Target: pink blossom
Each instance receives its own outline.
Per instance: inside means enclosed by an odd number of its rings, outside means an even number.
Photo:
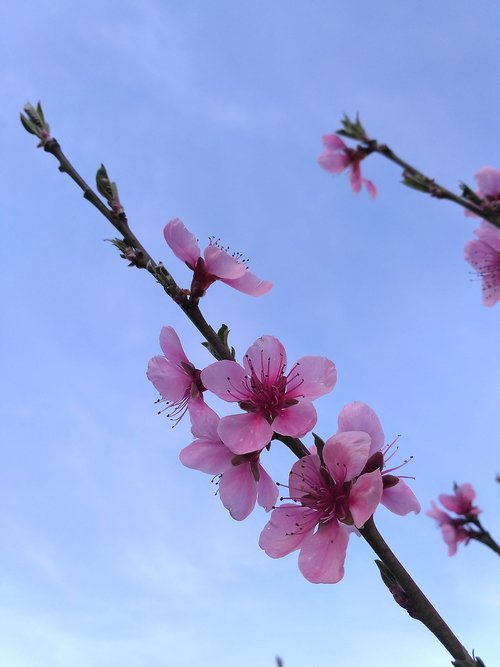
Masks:
[[[318,163],[327,171],[333,174],[340,174],[345,168],[350,170],[349,176],[351,188],[355,193],[359,193],[363,183],[372,199],[376,196],[376,188],[372,181],[362,178],[360,166],[360,162],[366,157],[366,153],[361,149],[352,149],[347,146],[338,135],[334,134],[322,136],[322,140],[325,147],[325,152],[319,156]]]
[[[171,412],[167,415],[178,422],[185,413],[190,401],[195,400],[202,400],[202,393],[204,389],[200,379],[200,370],[196,369],[186,356],[179,339],[176,333],[172,327],[163,327],[160,334],[160,346],[163,352],[163,356],[155,356],[148,362],[147,376],[161,395]]]
[[[500,206],[500,169],[488,166],[486,166],[478,170],[474,176],[478,185],[478,189],[476,193],[480,198],[485,200],[489,204],[496,203],[497,201]],[[466,212],[469,216],[474,214]]]
[[[194,273],[191,288],[191,298],[200,298],[214,281],[219,280],[244,293],[255,296],[259,296],[268,292],[272,286],[271,282],[260,279],[249,271],[246,264],[238,254],[230,255],[227,250],[219,246],[218,241],[211,239],[202,256],[196,239],[192,233],[188,231],[180,219],[173,219],[165,226],[164,235],[166,241],[176,256],[184,262]]]
[[[192,424],[191,430],[196,439],[180,452],[180,460],[185,466],[219,476],[219,486],[218,491],[222,502],[235,520],[243,520],[252,512],[256,502],[269,512],[275,504],[278,496],[277,487],[260,463],[260,452],[254,452],[240,456],[233,453],[222,443],[217,431],[219,420],[218,415],[201,400],[189,404],[189,412]]]
[[[384,444],[384,433],[378,417],[372,408],[359,400],[346,405],[341,411],[338,418],[338,433],[349,431],[358,431],[366,433],[370,436],[370,443],[369,458],[366,470],[380,469],[382,473],[383,485],[383,492],[381,502],[385,507],[394,513],[403,516],[410,512],[419,513],[421,508],[418,500],[406,483],[399,477],[393,474],[400,466],[387,469],[386,465],[395,452],[389,453],[394,446],[394,442],[388,445]]]
[[[220,438],[231,451],[237,454],[244,454],[259,451],[271,441],[274,431],[282,435],[301,437],[314,427],[317,417],[312,401],[332,390],[336,381],[336,366],[326,358],[317,356],[306,356],[299,359],[286,374],[287,359],[285,349],[278,339],[271,336],[262,336],[247,350],[241,367],[236,361],[218,361],[203,370],[201,376],[203,385],[225,401],[238,403],[244,413],[225,417],[220,420],[218,431]]]
[[[470,483],[464,483],[460,485],[454,485],[454,495],[442,494],[439,495],[439,500],[446,509],[460,515],[467,516],[476,516],[480,513],[480,509],[471,505],[476,496],[476,492]]]
[[[463,542],[467,543],[470,539],[470,535],[463,526],[460,519],[455,519],[438,507],[434,501],[431,501],[432,507],[426,514],[437,521],[441,531],[443,539],[448,547],[448,556],[453,556],[456,552],[459,543]]]
[[[372,515],[381,499],[383,488],[382,476],[379,469],[362,474],[368,461],[370,446],[370,437],[366,432],[346,431],[333,436],[325,443],[322,453],[323,463],[318,454],[307,455],[295,463],[289,475],[289,499],[295,503],[286,503],[273,510],[269,521],[261,533],[259,545],[271,558],[280,558],[300,548],[299,568],[305,578],[314,583],[336,583],[343,577],[345,556],[349,537],[349,525],[361,528]]]
[[[480,228],[474,231],[479,240],[471,240],[465,245],[464,254],[465,259],[470,263],[482,279],[482,283],[483,301],[484,305],[490,307],[496,304],[500,299],[500,229],[488,222],[483,221]]]

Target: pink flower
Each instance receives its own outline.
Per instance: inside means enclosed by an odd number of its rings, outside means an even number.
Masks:
[[[465,245],[464,254],[465,259],[470,263],[482,279],[483,302],[485,306],[491,307],[497,303],[500,299],[500,229],[488,222],[483,221],[480,228],[474,231],[479,240],[471,240]]]
[[[461,541],[467,543],[470,539],[470,535],[461,523],[461,519],[455,519],[438,507],[434,501],[431,501],[432,507],[426,514],[437,521],[441,531],[443,539],[448,546],[448,556],[452,556],[456,553],[458,545]]]
[[[189,412],[192,424],[191,430],[196,439],[180,452],[180,460],[185,466],[219,476],[219,494],[222,502],[235,520],[243,520],[252,512],[256,502],[268,511],[275,505],[278,495],[277,487],[259,462],[260,452],[254,452],[240,456],[234,454],[223,444],[218,435],[217,428],[220,421],[218,415],[201,400],[189,404]]]
[[[381,499],[383,488],[382,476],[379,469],[362,474],[368,462],[370,447],[370,437],[365,432],[347,431],[333,436],[325,443],[322,454],[323,464],[318,454],[307,455],[293,465],[289,478],[290,499],[296,504],[287,503],[273,510],[269,521],[261,533],[259,545],[271,558],[280,558],[300,548],[299,568],[305,578],[314,583],[337,583],[344,575],[344,563],[349,535],[349,525],[361,528],[372,515]]]
[[[180,219],[174,219],[167,224],[164,230],[164,236],[167,243],[177,257],[187,264],[194,272],[191,288],[191,298],[200,298],[214,281],[219,280],[244,293],[255,296],[259,296],[268,292],[272,286],[272,282],[261,280],[249,271],[246,265],[237,254],[231,255],[215,241],[211,239],[202,256],[196,239],[192,233],[188,231]]]
[[[480,513],[480,509],[472,505],[472,501],[476,498],[476,493],[471,484],[467,483],[459,485],[454,485],[454,495],[440,494],[439,496],[439,500],[446,509],[460,515],[467,516],[476,516]]]
[[[351,188],[355,193],[359,193],[363,183],[367,189],[370,196],[374,199],[377,191],[374,184],[369,180],[362,178],[360,166],[360,162],[366,157],[366,153],[361,149],[351,149],[344,143],[340,137],[335,134],[331,134],[322,136],[322,140],[325,147],[325,152],[319,156],[318,163],[327,171],[333,174],[340,174],[345,168],[350,170],[349,176]]]
[[[225,401],[236,402],[245,413],[223,417],[218,425],[218,433],[223,443],[235,454],[244,454],[259,451],[271,441],[274,431],[282,435],[301,437],[314,427],[317,417],[312,401],[328,392],[334,387],[336,380],[336,366],[326,358],[317,356],[305,356],[298,360],[286,375],[287,356],[281,341],[271,336],[262,336],[248,349],[243,361],[243,367],[233,361],[218,361],[203,370],[201,376],[203,385]]]
[[[338,433],[349,431],[358,431],[366,433],[370,436],[369,458],[366,470],[380,469],[383,477],[383,492],[381,502],[385,507],[394,513],[403,516],[410,512],[419,513],[421,508],[419,502],[411,490],[401,478],[391,474],[400,467],[386,469],[386,464],[392,457],[394,452],[388,455],[394,444],[384,445],[384,433],[380,422],[376,414],[371,407],[359,401],[355,401],[345,406],[341,411],[338,418]]]
[[[204,389],[200,379],[200,370],[196,369],[186,356],[179,339],[176,333],[172,327],[163,327],[160,334],[160,346],[165,356],[155,356],[148,362],[147,376],[161,395],[163,400],[167,402],[167,407],[172,411],[167,415],[178,422],[186,412],[189,402],[193,400],[202,400],[202,393]]]

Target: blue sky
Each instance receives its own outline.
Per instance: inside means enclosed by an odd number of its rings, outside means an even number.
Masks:
[[[0,11],[2,162],[3,373],[2,392],[3,462],[0,487],[0,665],[11,667],[117,667],[272,666],[278,653],[289,667],[404,664],[408,667],[449,665],[448,656],[434,638],[393,603],[378,578],[369,548],[359,539],[350,540],[344,581],[334,586],[311,586],[298,573],[295,554],[273,562],[256,545],[266,514],[258,510],[243,523],[232,521],[214,494],[208,476],[181,467],[177,452],[191,440],[187,421],[174,428],[155,412],[155,391],[144,376],[148,359],[159,352],[158,335],[163,324],[175,326],[191,359],[201,368],[210,362],[197,333],[145,273],[128,268],[107,242],[113,232],[18,124],[21,105],[41,99],[52,130],[79,170],[90,182],[102,161],[118,184],[132,227],[155,258],[163,260],[180,283],[188,286],[189,274],[164,244],[162,229],[167,220],[179,216],[202,241],[213,234],[249,258],[252,270],[275,283],[271,294],[256,300],[215,284],[205,299],[204,312],[214,326],[226,321],[239,356],[260,334],[274,334],[285,344],[291,361],[305,354],[325,354],[337,364],[338,383],[332,394],[319,400],[317,432],[328,438],[336,429],[336,415],[346,402],[363,399],[379,413],[388,439],[400,433],[401,458],[411,455],[412,486],[424,508],[456,480],[476,486],[485,523],[498,538],[498,449],[500,308],[485,309],[462,252],[476,224],[453,205],[429,199],[400,185],[399,169],[374,156],[362,166],[380,190],[376,201],[350,193],[346,176],[331,177],[316,166],[322,134],[338,129],[341,114],[359,112],[369,132],[450,188],[485,165],[498,166],[499,5],[484,1],[348,3],[325,1],[69,2],[41,0],[6,4]],[[424,513],[401,519],[380,508],[376,519],[387,540],[461,639],[491,666],[498,652],[498,581],[494,554],[474,543],[449,560],[438,531]],[[274,479],[285,481],[292,455],[274,446],[268,468]]]

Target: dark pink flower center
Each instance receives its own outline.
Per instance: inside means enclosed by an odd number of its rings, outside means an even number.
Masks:
[[[325,524],[335,519],[352,525],[352,520],[349,508],[349,493],[352,485],[352,481],[345,482],[345,468],[342,475],[337,481],[333,479],[325,467],[321,466],[319,471],[312,471],[306,463],[300,465],[298,470],[291,471],[294,479],[290,488],[293,497],[287,499],[301,504],[307,511],[302,513],[301,517],[296,524],[297,530],[289,534],[296,534],[308,529],[317,524]]]
[[[256,369],[248,355],[246,357],[250,374],[246,376],[240,388],[232,385],[231,395],[238,400],[240,408],[248,412],[260,413],[270,424],[280,414],[282,410],[298,403],[298,399],[304,396],[296,392],[303,383],[299,370],[300,363],[296,363],[285,376],[286,365],[281,354],[278,368],[271,371],[271,356],[265,360],[261,352],[260,369]]]

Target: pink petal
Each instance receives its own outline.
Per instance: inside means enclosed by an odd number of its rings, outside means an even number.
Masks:
[[[439,508],[434,501],[431,501],[431,508],[426,513],[426,515],[438,521],[440,526],[451,522],[451,516],[446,513]]]
[[[475,233],[479,239],[490,246],[494,250],[500,254],[500,229],[494,225],[486,221],[482,221],[480,229],[475,230]]]
[[[467,514],[470,510],[472,501],[476,498],[476,494],[471,484],[465,483],[456,488],[454,495],[443,494],[439,495],[439,499],[445,508],[458,514]]]
[[[360,192],[362,184],[362,180],[360,166],[359,161],[357,161],[352,163],[349,175],[350,185],[351,183],[351,188],[355,194]]]
[[[247,386],[247,377],[245,371],[237,362],[227,360],[223,360],[214,363],[205,368],[201,373],[201,380],[203,385],[208,389],[224,400],[230,402],[234,402],[246,400],[251,396]]]
[[[324,461],[333,479],[340,483],[349,481],[360,474],[367,462],[370,448],[370,437],[367,433],[356,431],[338,433],[327,440],[323,450],[323,455]]]
[[[245,413],[224,417],[220,420],[218,430],[219,435],[222,441],[230,450],[236,454],[244,454],[259,451],[265,447],[271,440],[273,433],[273,429],[269,424],[260,414],[252,413]]]
[[[394,486],[386,488],[383,491],[381,503],[388,509],[394,513],[401,516],[405,515],[412,511],[416,514],[420,513],[421,507],[419,501],[411,490],[403,480],[399,479],[399,482]]]
[[[265,335],[258,338],[250,347],[247,351],[243,360],[243,364],[248,374],[255,373],[258,379],[269,385],[273,385],[277,378],[281,377],[283,370],[287,362],[286,352],[281,342],[275,337],[269,335]]]
[[[303,541],[313,531],[316,521],[309,509],[290,504],[285,504],[272,511],[270,519],[262,531],[259,540],[259,546],[272,558],[280,558],[299,548]]]
[[[381,473],[379,469],[362,475],[357,479],[352,488],[349,495],[349,507],[356,527],[361,528],[365,523],[374,513],[381,500],[383,488],[383,482]]]
[[[162,328],[160,335],[160,346],[166,358],[173,364],[179,365],[182,362],[190,365],[190,363],[184,351],[179,338],[175,331],[172,327],[167,326]]]
[[[189,468],[198,470],[213,475],[217,475],[231,468],[232,464],[233,453],[218,440],[216,441],[200,438],[181,450],[179,457],[182,464]]]
[[[500,198],[500,169],[488,166],[486,166],[476,172],[475,177],[477,183],[480,191],[479,196],[483,197]]]
[[[346,167],[348,163],[348,158],[345,154],[341,153],[335,153],[330,151],[326,151],[318,157],[318,164],[324,169],[328,172],[334,174],[338,174],[342,172]]]
[[[253,296],[260,296],[270,291],[272,287],[272,283],[266,280],[262,280],[248,270],[240,277],[235,279],[223,279],[223,282],[235,289],[243,293]]]
[[[369,434],[371,439],[371,443],[369,455],[381,449],[384,444],[384,433],[380,422],[374,410],[365,403],[359,401],[355,401],[346,405],[341,411],[338,418],[338,432],[349,431],[362,431]]]
[[[313,400],[331,391],[335,385],[337,377],[335,364],[327,358],[320,356],[304,356],[295,363],[288,375],[288,381],[287,394],[290,398],[301,397],[308,399]]]
[[[326,134],[328,135],[323,135],[322,140],[323,145],[330,151],[342,151],[348,148],[343,140],[336,134]]]
[[[254,508],[257,496],[257,484],[253,476],[250,466],[250,462],[235,466],[224,472],[219,484],[219,494],[222,502],[233,518],[240,521],[246,518]]]
[[[376,198],[377,191],[376,187],[372,181],[367,179],[363,179],[363,182],[371,198],[374,199]]]
[[[148,378],[159,392],[163,398],[169,401],[176,402],[180,400],[191,385],[191,380],[183,370],[177,366],[172,365],[164,356],[157,356],[149,360],[147,374]]]
[[[299,568],[306,579],[313,583],[336,583],[341,580],[344,574],[344,564],[349,534],[337,521],[333,520],[326,524],[321,524],[317,532],[309,537],[303,542],[299,557]]]
[[[260,463],[258,463],[259,479],[257,486],[258,495],[257,500],[258,504],[267,511],[270,511],[276,504],[278,497],[278,487],[272,479],[264,469]]]
[[[464,251],[464,257],[476,270],[482,278],[483,304],[488,307],[495,305],[500,299],[500,253],[496,252],[490,245],[481,241],[469,241],[466,245]]]
[[[217,429],[220,419],[218,415],[203,401],[199,400],[190,400],[188,407],[191,423],[191,433],[197,438],[202,438],[216,442],[220,442]]]
[[[239,262],[224,250],[215,245],[208,245],[204,252],[206,267],[207,272],[221,279],[234,279],[240,277],[245,274],[246,268],[245,264]]]
[[[289,489],[290,497],[295,500],[299,500],[305,495],[316,492],[316,489],[321,486],[323,481],[320,470],[320,457],[316,454],[312,454],[303,457],[294,463],[289,475]]]
[[[441,527],[441,533],[444,540],[448,547],[448,556],[452,556],[456,554],[459,540],[457,538],[457,534],[456,530],[454,526],[450,524],[446,524]]]
[[[164,229],[164,236],[167,243],[177,257],[188,264],[193,270],[200,255],[200,251],[196,239],[192,233],[188,231],[180,219],[176,218],[168,223]]]
[[[303,400],[296,404],[282,410],[280,414],[275,418],[272,424],[274,431],[283,435],[288,435],[292,437],[301,437],[312,430],[317,420],[317,414],[312,402]]]

